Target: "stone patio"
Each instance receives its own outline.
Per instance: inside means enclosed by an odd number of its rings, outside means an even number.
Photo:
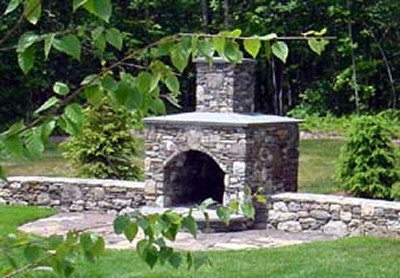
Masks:
[[[314,232],[305,232],[296,234],[283,232],[276,230],[246,230],[246,231],[222,233],[200,233],[195,240],[189,233],[180,233],[175,242],[171,242],[171,246],[178,250],[198,251],[211,250],[236,250],[262,248],[269,248],[299,244],[315,241],[336,239],[336,237]],[[112,223],[115,216],[109,214],[98,212],[86,212],[84,213],[60,213],[47,218],[41,219],[34,222],[28,223],[20,227],[20,231],[42,236],[47,236],[53,234],[65,235],[67,231],[72,229],[96,232],[105,236],[107,248],[120,249],[134,248],[136,243],[143,236],[139,235],[133,243],[129,243],[123,236],[118,236],[113,232]]]

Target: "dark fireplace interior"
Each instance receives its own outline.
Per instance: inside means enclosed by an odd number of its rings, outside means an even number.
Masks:
[[[164,169],[164,187],[166,195],[170,198],[171,206],[184,206],[198,204],[207,198],[211,198],[219,203],[223,203],[224,183],[224,178],[225,174],[214,160],[208,155],[202,152],[190,150],[179,154],[172,158],[167,164]]]

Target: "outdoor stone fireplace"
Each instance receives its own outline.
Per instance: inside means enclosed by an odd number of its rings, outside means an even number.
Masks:
[[[248,185],[255,190],[259,187],[264,187],[266,194],[297,190],[298,146],[298,120],[288,118],[254,113],[254,60],[245,59],[242,64],[232,65],[217,58],[211,66],[204,60],[196,60],[197,77],[196,98],[196,112],[145,118],[146,127],[145,190],[156,195],[156,203],[162,206],[172,206],[191,205],[202,201],[207,198],[212,198],[218,202],[226,204],[233,198],[242,196],[244,186]]]

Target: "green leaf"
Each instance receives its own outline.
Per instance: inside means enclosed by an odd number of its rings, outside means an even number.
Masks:
[[[60,82],[56,82],[53,86],[53,90],[56,94],[64,96],[67,95],[70,91],[69,86],[64,83]]]
[[[39,36],[35,34],[28,32],[26,33],[24,33],[20,38],[17,45],[17,52],[19,53],[23,52],[33,45],[33,44],[39,40]]]
[[[70,56],[78,60],[80,60],[81,52],[81,45],[79,40],[77,36],[70,34],[69,34],[60,39],[61,40],[55,39],[54,42],[54,47],[61,52],[65,53]]]
[[[230,220],[230,209],[227,207],[222,206],[218,207],[216,212],[219,219],[223,221],[226,225],[228,225]]]
[[[58,125],[65,131],[69,134],[75,136],[79,134],[80,132],[80,127],[74,122],[70,119],[65,114],[61,116],[58,121]]]
[[[33,263],[39,258],[42,252],[42,250],[39,246],[32,244],[28,244],[24,249],[24,256],[27,260],[28,262]]]
[[[19,66],[23,72],[24,74],[28,74],[29,72],[33,67],[35,59],[35,51],[34,46],[32,46],[28,48],[23,52],[19,52],[18,55],[18,62]]]
[[[259,36],[258,38],[263,41],[270,41],[270,40],[278,38],[277,34],[275,33],[271,33],[263,36]]]
[[[22,0],[11,0],[8,5],[5,12],[4,11],[4,15],[6,15],[14,11],[22,2]]]
[[[171,75],[167,77],[164,82],[168,89],[174,94],[179,94],[180,90],[180,85],[178,79],[175,75]]]
[[[54,96],[46,100],[46,102],[41,105],[41,106],[33,113],[38,114],[41,112],[45,111],[59,103],[59,99]]]
[[[116,49],[121,50],[123,45],[123,36],[121,32],[117,29],[115,28],[111,28],[106,31],[106,35],[105,37],[107,42],[111,45],[115,47]]]
[[[238,213],[239,209],[239,201],[237,200],[232,200],[229,205],[229,208],[231,212]]]
[[[126,226],[130,221],[128,217],[129,216],[123,215],[119,215],[114,219],[113,224],[114,231],[117,235],[122,234]]]
[[[149,268],[153,268],[156,263],[158,259],[158,256],[156,248],[145,239],[140,241],[139,241],[137,245],[137,249],[138,255],[151,267]]]
[[[54,41],[55,37],[55,34],[51,34],[47,36],[46,37],[44,41],[44,47],[45,59],[46,61],[48,57],[52,46],[53,46]]]
[[[172,48],[174,44],[170,43],[172,42],[166,41],[168,42],[164,42],[157,46],[159,47],[155,48],[154,53],[156,57],[164,56],[169,54],[171,49]]]
[[[216,36],[212,39],[214,47],[221,57],[222,56],[224,55],[224,49],[226,40],[224,36],[220,35],[222,36]]]
[[[164,265],[166,261],[168,261],[173,254],[173,249],[170,247],[162,246],[160,247],[159,256],[159,261],[161,265]]]
[[[177,225],[181,223],[182,219],[181,215],[178,213],[174,211],[170,210],[169,210],[164,213],[164,214],[168,219],[169,222],[174,224],[178,224]]]
[[[266,204],[267,202],[267,201],[266,197],[260,194],[257,194],[255,197],[257,202],[261,204]]]
[[[242,54],[237,43],[233,41],[228,41],[225,43],[224,54],[224,55],[229,62],[233,63],[237,63],[241,61],[242,59]]]
[[[89,12],[93,14],[103,20],[107,22],[108,22],[112,12],[112,7],[111,0],[88,0],[83,3],[83,7]]]
[[[233,37],[240,37],[240,36],[242,33],[243,32],[239,29],[234,29],[234,30],[230,32],[230,35]]]
[[[109,92],[109,94],[111,98],[116,104],[121,105],[125,105],[128,99],[130,93],[133,89],[133,88],[132,84],[128,81],[127,80],[124,80],[120,81],[116,90]]]
[[[199,36],[197,35],[193,35],[191,38],[191,47],[190,45],[191,49],[192,57],[196,57],[198,52],[197,46],[199,41]]]
[[[107,75],[103,77],[101,81],[101,84],[104,89],[108,91],[113,91],[117,89],[118,88],[118,84],[116,80],[110,75]]]
[[[55,127],[55,122],[54,120],[50,120],[48,121],[43,123],[40,127],[41,138],[42,142],[48,143],[47,142],[49,137],[53,131]]]
[[[275,41],[271,46],[272,53],[284,63],[286,63],[289,51],[288,47],[286,43],[281,41]]]
[[[191,215],[187,215],[189,216],[184,217],[182,221],[182,227],[186,228],[189,232],[189,233],[195,237],[197,236],[198,231],[198,227],[196,222],[193,216]]]
[[[198,207],[200,211],[204,212],[204,210],[208,208],[208,207],[217,203],[216,201],[211,198],[208,198],[203,201],[202,202]]]
[[[131,243],[136,236],[138,231],[138,225],[135,223],[131,221],[128,221],[125,226],[123,232],[125,236],[128,240]]]
[[[168,240],[173,241],[175,240],[178,233],[179,232],[180,224],[171,224],[167,230],[162,233]]]
[[[137,77],[137,88],[138,88],[140,93],[143,94],[145,94],[149,92],[152,79],[152,74],[151,74],[148,72],[141,71]]]
[[[158,88],[158,84],[161,78],[161,74],[157,72],[155,73],[153,73],[150,84],[150,88],[149,91],[152,92],[157,88]]]
[[[24,156],[24,147],[21,138],[20,139],[17,135],[13,135],[11,136],[7,136],[7,137],[3,139],[4,146],[7,152],[13,156],[13,157],[20,158]]]
[[[85,4],[85,3],[89,1],[87,0],[73,0],[73,10],[74,12],[79,8]]]
[[[104,97],[105,96],[104,91],[99,85],[93,85],[85,88],[84,93],[85,96],[88,101],[91,105],[96,106],[100,104]]]
[[[173,65],[177,68],[179,72],[183,72],[186,67],[187,67],[188,63],[189,56],[185,51],[185,49],[179,44],[171,50],[170,55],[171,61]]]
[[[319,39],[313,38],[308,40],[308,44],[311,50],[316,53],[316,54],[321,55],[321,54],[325,49],[326,45],[329,44],[329,41],[323,39]]]
[[[257,56],[261,47],[261,43],[260,39],[256,38],[251,38],[249,39],[245,39],[244,42],[244,47],[247,52],[254,58]]]
[[[25,17],[31,24],[36,25],[40,18],[42,10],[42,7],[41,0],[25,0],[24,5],[24,15]]]
[[[315,36],[322,36],[326,34],[328,30],[326,27],[324,28],[319,31],[315,32]]]
[[[17,135],[21,132],[21,131],[25,129],[26,127],[23,122],[24,121],[21,121],[14,123],[10,128],[0,135],[8,136]]]
[[[241,208],[245,216],[251,219],[254,219],[255,215],[255,209],[252,203],[250,202],[246,202],[241,205]]]
[[[80,242],[81,246],[84,251],[89,251],[92,247],[93,245],[92,234],[88,233],[81,233],[80,238]]]
[[[207,254],[203,253],[195,253],[193,257],[193,265],[195,270],[197,270],[204,265],[210,265],[210,259]]]
[[[80,125],[82,124],[85,118],[85,116],[82,109],[82,106],[76,103],[72,103],[65,108],[65,112],[64,113],[68,118],[69,119],[79,126]]]
[[[99,37],[103,35],[104,31],[105,30],[103,26],[99,26],[97,27],[91,32],[91,36],[93,40],[95,40],[99,38]]]
[[[99,75],[96,74],[93,74],[86,76],[81,82],[80,84],[83,85],[100,85],[101,83],[99,79]]]
[[[210,41],[206,39],[207,40],[203,40],[199,41],[198,46],[198,51],[200,55],[201,56],[205,57],[209,59],[213,57],[215,50],[215,49],[213,45]]]
[[[94,256],[99,256],[104,253],[105,249],[105,241],[103,237],[99,235],[97,235],[97,237],[95,239],[94,244],[91,251],[92,251],[92,254],[96,255]]]
[[[153,113],[160,115],[166,114],[166,108],[164,103],[161,99],[157,97],[158,98],[153,99],[152,104],[151,102],[150,109],[151,109]]]
[[[308,31],[300,34],[304,35],[302,36],[307,36],[314,35],[316,31],[314,30],[310,30]]]
[[[93,44],[96,48],[102,52],[104,52],[106,48],[106,39],[104,34],[100,34],[100,35],[95,38],[97,39],[93,39]]]
[[[172,267],[173,266],[176,270],[177,269],[181,266],[182,262],[182,255],[176,252],[175,252],[169,257],[168,261]]]
[[[44,145],[42,141],[42,137],[41,130],[36,128],[31,129],[26,132],[25,136],[25,144],[28,151],[33,157],[36,157],[40,155],[44,150]]]
[[[187,267],[189,271],[192,267],[193,263],[193,256],[191,252],[187,252],[186,259]]]
[[[50,250],[54,250],[64,242],[63,236],[59,235],[51,235],[47,240],[48,247]]]

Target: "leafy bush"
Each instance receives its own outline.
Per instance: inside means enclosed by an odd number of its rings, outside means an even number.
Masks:
[[[349,191],[355,196],[371,198],[390,199],[392,186],[400,179],[399,173],[396,167],[396,159],[398,159],[397,151],[392,145],[391,141],[394,135],[388,123],[383,116],[362,116],[353,120],[348,133],[346,145],[342,148],[337,168],[337,178],[342,184],[343,189]]]
[[[121,108],[115,109],[104,100],[99,106],[87,108],[85,112],[87,120],[82,128],[82,132],[78,135],[71,138],[63,144],[64,151],[63,156],[67,158],[78,176],[94,178],[113,178],[133,180],[141,179],[142,173],[142,169],[133,159],[139,155],[140,142],[132,137],[129,124],[130,114]]]

